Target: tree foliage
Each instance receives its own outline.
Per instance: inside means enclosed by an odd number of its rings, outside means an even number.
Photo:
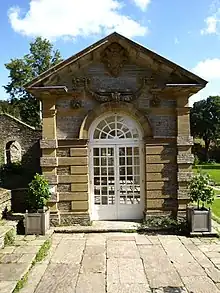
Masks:
[[[58,50],[54,50],[53,45],[48,40],[37,37],[34,42],[30,43],[29,53],[25,55],[21,58],[11,59],[9,63],[5,64],[5,68],[9,70],[9,78],[10,80],[8,84],[4,86],[5,90],[10,96],[10,102],[12,106],[19,109],[20,117],[23,121],[31,125],[36,127],[40,125],[39,110],[39,101],[34,98],[34,97],[25,90],[24,85],[40,74],[62,61],[61,55]]]
[[[190,182],[189,185],[189,189],[190,201],[193,202],[197,202],[197,207],[199,210],[200,206],[200,202],[202,202],[202,208],[204,208],[205,204],[212,204],[214,200],[214,190],[209,186],[210,178],[208,174],[203,174],[200,172],[194,176],[193,177]]]
[[[194,104],[190,114],[191,131],[193,136],[196,137],[201,138],[204,140],[205,144],[206,155],[206,159],[208,159],[208,152],[210,145],[211,142],[216,141],[219,137],[220,139],[220,96],[211,96],[206,99],[199,101],[195,103]]]
[[[27,197],[28,208],[32,211],[36,211],[39,209],[43,209],[43,207],[45,207],[51,195],[49,185],[47,181],[44,177],[43,175],[36,174],[34,177],[34,178],[29,185],[28,192],[28,199]]]

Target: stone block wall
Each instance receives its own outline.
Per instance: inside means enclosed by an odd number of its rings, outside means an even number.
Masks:
[[[4,189],[0,188],[0,220],[5,210],[10,211],[11,209],[11,191],[9,190]]]
[[[151,215],[171,214],[175,214],[177,207],[177,172],[176,151],[175,140],[171,139],[167,141],[165,140],[154,139],[146,143],[146,206],[146,216]]]
[[[29,175],[37,173],[35,172],[40,172],[40,158],[41,154],[40,150],[39,141],[41,138],[41,130],[36,130],[32,127],[13,117],[7,114],[0,114],[0,132],[1,136],[0,143],[0,165],[6,163],[6,147],[7,143],[12,142],[16,142],[20,147],[19,151],[22,153],[16,157],[21,157],[21,162],[22,168],[26,170]],[[25,187],[27,186],[28,180],[26,180],[25,176],[21,176],[19,180],[11,178],[7,181],[3,187],[10,189]]]

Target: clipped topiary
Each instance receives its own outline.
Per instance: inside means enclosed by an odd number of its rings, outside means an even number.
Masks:
[[[27,196],[27,200],[28,210],[32,212],[34,212],[38,210],[39,209],[43,209],[46,205],[50,197],[50,190],[48,182],[44,177],[44,176],[37,173],[29,185]]]

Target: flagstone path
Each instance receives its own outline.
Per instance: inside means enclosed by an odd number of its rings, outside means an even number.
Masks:
[[[20,292],[25,293],[107,293],[201,293],[220,293],[220,240],[217,238],[193,238],[181,237],[173,235],[142,235],[135,233],[77,233],[75,234],[54,234],[52,237],[52,246],[48,255],[43,262],[36,264],[30,272],[28,282]]]

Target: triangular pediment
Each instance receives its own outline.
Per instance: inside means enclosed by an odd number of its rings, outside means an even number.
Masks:
[[[153,77],[167,84],[194,85],[203,88],[207,82],[201,78],[176,64],[135,42],[117,33],[113,33],[97,42],[80,52],[62,62],[43,73],[26,85],[26,88],[52,86],[66,86],[68,89],[71,82],[73,88],[75,82],[80,82],[80,78],[93,78],[94,86],[100,84],[102,90],[107,90],[109,85],[115,91],[117,91],[119,77],[121,83],[126,82],[132,86],[132,77],[143,79]],[[100,79],[101,76],[105,76],[105,81]]]

